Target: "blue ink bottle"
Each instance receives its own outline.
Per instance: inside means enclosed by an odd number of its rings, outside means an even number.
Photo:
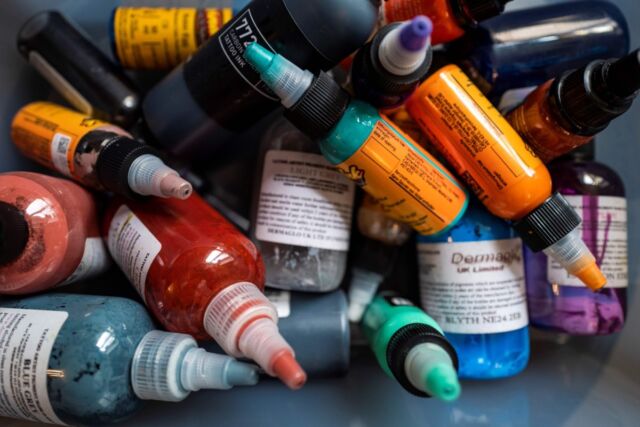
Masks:
[[[421,305],[440,325],[459,355],[459,374],[461,378],[474,379],[490,379],[512,376],[523,370],[527,364],[529,356],[528,318],[525,294],[525,281],[522,242],[504,220],[491,215],[479,202],[471,202],[468,210],[459,223],[449,230],[439,235],[418,237],[418,257]]]

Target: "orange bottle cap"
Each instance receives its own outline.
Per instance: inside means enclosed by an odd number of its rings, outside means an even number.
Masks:
[[[608,281],[596,263],[592,263],[587,266],[581,270],[575,273],[575,276],[579,278],[587,287],[593,291],[597,291],[604,287]]]

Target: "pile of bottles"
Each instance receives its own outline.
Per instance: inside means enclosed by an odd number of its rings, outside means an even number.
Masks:
[[[627,208],[622,180],[613,170],[594,160],[594,137],[629,109],[640,90],[640,50],[629,53],[628,23],[615,5],[602,1],[578,1],[504,13],[504,0],[254,0],[242,9],[150,8],[118,7],[103,24],[111,39],[112,52],[103,52],[60,11],[44,11],[30,18],[17,34],[19,53],[54,87],[67,105],[35,100],[15,112],[9,137],[20,152],[58,176],[16,171],[0,173],[0,373],[0,415],[48,423],[90,425],[118,422],[134,414],[145,400],[180,401],[193,391],[255,385],[262,374],[278,378],[291,389],[300,389],[309,378],[347,373],[351,347],[359,335],[369,344],[382,369],[410,394],[453,401],[462,393],[459,379],[504,378],[521,372],[529,362],[529,325],[570,335],[601,335],[619,332],[625,322],[627,277]],[[85,289],[114,265],[120,268],[144,304],[122,297],[64,293],[64,285],[82,281]],[[148,90],[140,90],[136,77],[149,71],[173,70]],[[406,253],[417,255],[416,274],[391,274],[415,266],[406,262]],[[255,167],[242,162],[250,150],[258,161]],[[213,164],[226,166],[223,173],[211,173]],[[215,341],[216,346],[199,347],[198,341]]]

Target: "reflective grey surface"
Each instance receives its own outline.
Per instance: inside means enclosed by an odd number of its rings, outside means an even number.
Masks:
[[[351,371],[345,379],[314,380],[299,392],[290,392],[277,382],[266,380],[256,388],[233,390],[229,392],[199,392],[180,404],[149,403],[141,413],[122,426],[217,426],[348,426],[352,427],[381,426],[577,426],[640,426],[640,347],[637,337],[640,326],[640,295],[635,289],[640,279],[638,265],[640,233],[640,166],[640,101],[636,103],[627,114],[613,123],[597,140],[597,158],[620,172],[627,186],[630,216],[630,308],[626,328],[621,334],[610,337],[572,339],[562,344],[541,333],[534,334],[531,363],[524,373],[511,379],[489,382],[464,382],[461,400],[450,405],[409,395],[383,374],[367,350],[354,351]],[[106,23],[115,2],[107,0],[4,0],[0,9],[0,26],[4,38],[0,39],[0,79],[3,83],[0,99],[0,171],[35,168],[33,164],[20,156],[9,140],[9,127],[12,116],[21,105],[48,95],[48,99],[55,99],[49,87],[22,59],[15,48],[15,35],[21,23],[36,11],[48,8],[60,9],[83,26],[102,48],[108,49]],[[615,0],[630,22],[632,47],[640,46],[640,0]],[[556,2],[560,0],[517,0],[510,4],[511,9]],[[26,427],[34,424],[0,418],[1,427]],[[202,4],[196,0],[166,3]],[[138,0],[125,3],[150,4],[150,1]]]

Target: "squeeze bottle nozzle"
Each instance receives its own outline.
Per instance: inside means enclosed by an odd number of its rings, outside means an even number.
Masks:
[[[306,374],[295,359],[295,355],[293,350],[280,334],[277,325],[278,318],[276,309],[261,291],[254,284],[247,282],[240,282],[229,286],[221,291],[214,297],[206,311],[204,322],[206,330],[227,353],[235,357],[247,357],[255,361],[269,375],[276,376],[291,389],[297,389],[303,386],[306,381]]]
[[[405,360],[404,366],[407,377],[414,387],[444,401],[454,401],[460,396],[461,388],[456,370],[448,353],[438,345],[431,343],[421,343],[412,348]]]
[[[279,54],[275,54],[265,48],[256,42],[247,46],[243,56],[249,63],[260,75],[263,81],[281,100],[282,105],[287,108],[292,107],[302,96],[311,85],[314,78],[313,74],[307,70],[301,69]]]
[[[151,331],[143,337],[135,352],[132,364],[131,375],[132,386],[139,399],[177,402],[183,400],[193,391],[204,389],[229,389],[236,385],[255,385],[258,381],[258,367],[238,361],[229,356],[211,353],[197,347],[196,341],[190,335],[158,331]]]
[[[390,73],[400,76],[410,75],[420,68],[425,59],[430,46],[430,36],[433,30],[433,25],[430,19],[425,16],[419,15],[388,33],[381,42],[378,51],[378,57],[383,67]]]
[[[552,258],[556,261],[571,274],[575,276],[579,279],[591,290],[596,291],[604,287],[607,282],[606,278],[596,263],[594,256],[581,238],[578,229],[575,229],[557,242],[543,250],[546,255]]]
[[[190,196],[193,190],[191,184],[186,180],[180,177],[176,171],[168,166],[157,156],[150,154],[144,154],[137,158],[132,162],[128,172],[128,182],[132,191],[141,195],[151,195],[166,198],[175,198],[184,200]]]

